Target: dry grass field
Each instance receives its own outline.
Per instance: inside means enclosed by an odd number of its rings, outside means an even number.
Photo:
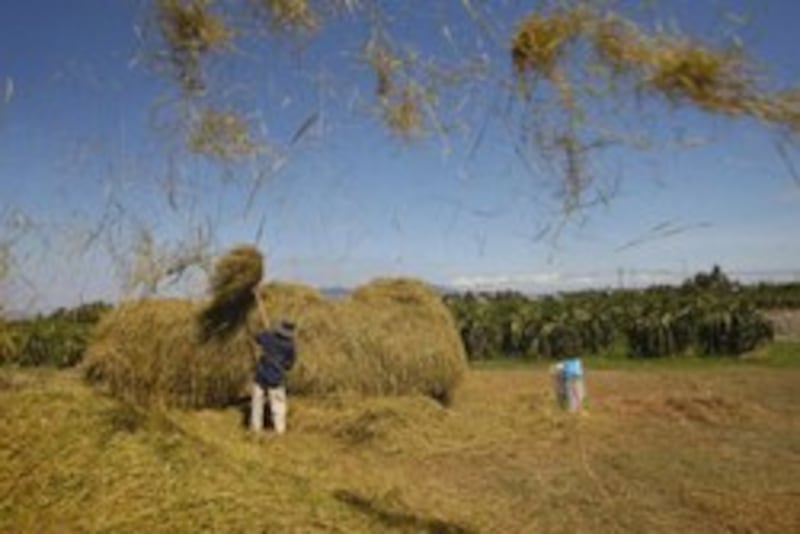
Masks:
[[[95,392],[70,371],[0,369],[0,532],[199,532],[799,532],[800,524],[800,347],[782,344],[780,366],[762,363],[630,364],[588,371],[589,410],[577,416],[559,412],[553,403],[547,371],[542,367],[483,368],[471,370],[447,409],[424,397],[291,399],[288,435],[254,440],[242,426],[242,410],[145,412]]]

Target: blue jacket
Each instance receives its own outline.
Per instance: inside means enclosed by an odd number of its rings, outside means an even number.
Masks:
[[[261,356],[258,361],[256,368],[255,380],[261,387],[270,388],[283,385],[286,372],[290,370],[294,365],[296,353],[294,342],[290,339],[270,331],[264,331],[255,336],[255,340],[261,349]]]

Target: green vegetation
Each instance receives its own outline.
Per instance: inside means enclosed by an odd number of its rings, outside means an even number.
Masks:
[[[49,315],[26,319],[4,322],[0,321],[0,364],[13,364],[23,366],[44,366],[69,367],[77,364],[81,359],[91,336],[94,326],[106,312],[112,307],[102,301],[78,306],[72,309],[59,309]]]
[[[677,287],[658,286],[640,290],[586,291],[534,299],[512,292],[482,294],[448,295],[446,300],[454,315],[470,359],[475,360],[501,357],[535,359],[559,358],[577,354],[600,356],[625,355],[638,358],[673,356],[702,356],[739,355],[752,350],[773,338],[771,323],[756,308],[777,293],[767,285],[745,288],[729,280],[717,266],[709,273],[700,273]]]
[[[584,359],[584,367],[590,371],[599,370],[640,371],[645,372],[658,371],[722,370],[744,368],[800,368],[800,341],[773,341],[754,350],[743,354],[736,358],[712,358],[695,355],[688,355],[678,358],[631,358],[620,350],[616,352],[610,351]],[[474,359],[471,363],[471,369],[481,371],[525,369],[525,368],[546,369],[552,362],[544,359],[536,360],[513,358]]]
[[[777,309],[800,309],[800,283],[762,283],[752,286],[745,286],[740,289],[744,294],[746,299],[760,309],[770,310]]]

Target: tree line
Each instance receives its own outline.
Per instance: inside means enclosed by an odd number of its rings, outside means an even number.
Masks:
[[[774,329],[759,310],[774,308],[800,308],[800,283],[743,285],[729,279],[716,265],[710,272],[697,274],[677,286],[655,286],[643,289],[591,290],[540,297],[532,297],[513,291],[478,293],[447,294],[445,300],[453,315],[470,359],[511,358],[546,359],[580,355],[624,355],[641,358],[693,355],[715,356],[743,354],[772,339]]]

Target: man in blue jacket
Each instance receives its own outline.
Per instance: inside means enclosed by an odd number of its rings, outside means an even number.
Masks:
[[[286,426],[287,405],[285,383],[285,375],[294,365],[296,354],[294,339],[294,323],[282,320],[274,330],[266,330],[256,335],[255,340],[259,347],[261,354],[256,366],[255,378],[253,389],[251,412],[251,428],[255,433],[263,430],[264,391],[266,390],[270,405],[273,426],[277,434],[284,434]]]

